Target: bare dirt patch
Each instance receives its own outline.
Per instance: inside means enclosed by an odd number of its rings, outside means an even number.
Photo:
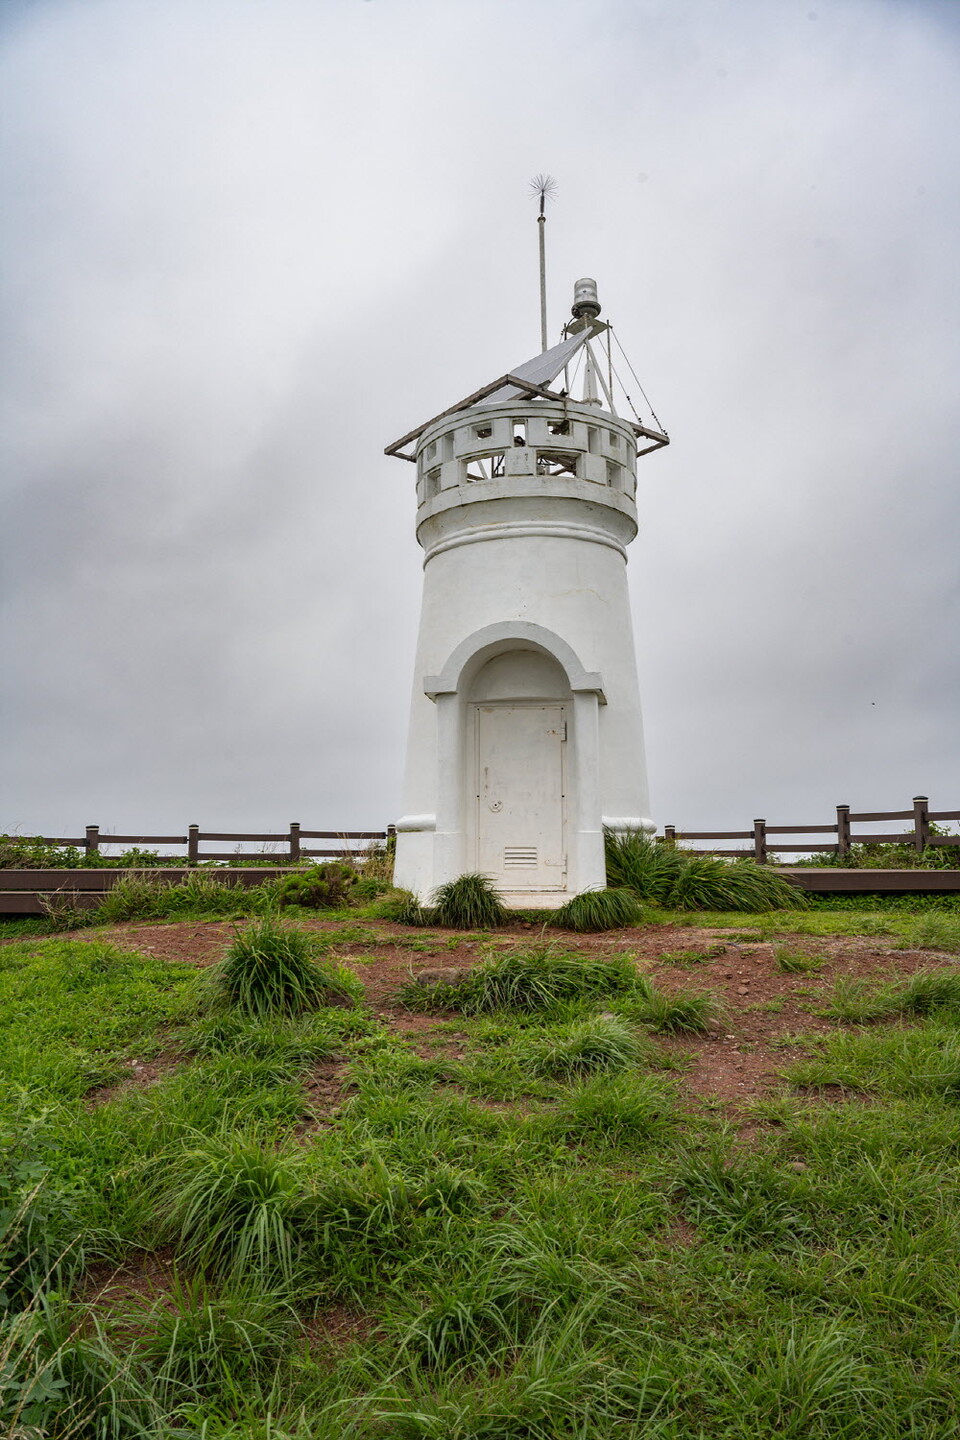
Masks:
[[[174,1283],[176,1268],[172,1249],[165,1248],[154,1252],[135,1253],[119,1263],[97,1262],[87,1267],[75,1298],[84,1303],[110,1309],[121,1309],[131,1301],[151,1304],[168,1299]]]
[[[319,1312],[303,1325],[308,1349],[315,1354],[326,1352],[333,1358],[338,1358],[340,1353],[349,1344],[368,1341],[378,1330],[378,1318],[342,1305],[330,1307]]]
[[[321,1061],[314,1065],[303,1082],[304,1096],[304,1118],[296,1132],[301,1136],[333,1124],[333,1116],[348,1094],[351,1088],[345,1077],[347,1063],[339,1061]]]
[[[109,1085],[96,1087],[86,1093],[83,1101],[88,1109],[94,1109],[115,1099],[130,1090],[147,1088],[163,1078],[182,1061],[181,1052],[169,1049],[149,1060],[130,1060],[125,1063],[129,1074]]]

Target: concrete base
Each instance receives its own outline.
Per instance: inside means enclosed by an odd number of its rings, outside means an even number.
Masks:
[[[547,892],[525,892],[513,893],[500,891],[500,896],[505,906],[511,910],[537,910],[546,909],[555,910],[560,908],[573,898],[571,894],[553,891]]]

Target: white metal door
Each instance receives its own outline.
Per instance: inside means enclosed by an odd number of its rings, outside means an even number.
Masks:
[[[566,859],[564,849],[564,744],[567,736],[564,705],[480,705],[476,706],[477,867],[505,891],[564,889],[566,878]]]

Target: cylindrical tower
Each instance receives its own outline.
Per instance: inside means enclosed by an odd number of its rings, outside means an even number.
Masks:
[[[604,884],[603,826],[650,828],[642,723],[626,574],[626,548],[637,532],[635,497],[638,434],[665,445],[667,437],[616,415],[588,341],[602,330],[593,282],[579,281],[574,323],[562,344],[509,373],[388,449],[396,455],[413,442],[417,475],[417,539],[425,551],[423,596],[408,740],[403,815],[397,823],[396,883],[425,899],[444,881],[475,870],[488,874],[502,892],[530,904],[550,904]],[[585,349],[584,399],[546,388]],[[599,377],[609,409],[595,396]]]

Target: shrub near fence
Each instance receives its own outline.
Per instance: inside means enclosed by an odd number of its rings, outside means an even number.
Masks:
[[[732,856],[750,856],[762,865],[768,863],[772,854],[822,854],[827,858],[819,863],[855,865],[864,861],[860,851],[889,845],[913,851],[911,860],[905,862],[902,856],[891,855],[891,863],[927,864],[937,868],[960,867],[960,836],[941,833],[937,828],[938,822],[960,820],[960,811],[930,811],[927,796],[916,796],[911,809],[892,812],[852,812],[846,804],[836,806],[836,823],[820,825],[768,825],[764,819],[756,819],[751,830],[717,832],[679,831],[673,826],[665,826],[664,838],[667,842],[747,840],[752,842],[751,847],[697,849],[690,853]],[[913,830],[897,833],[853,834],[852,825],[903,820],[912,820]],[[785,843],[769,840],[769,836],[836,835],[836,840],[820,842],[809,840]]]

